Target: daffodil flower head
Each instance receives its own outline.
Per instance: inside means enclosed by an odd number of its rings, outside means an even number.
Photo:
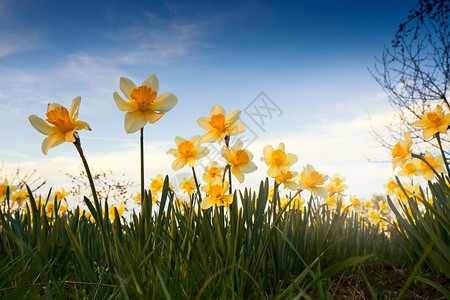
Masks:
[[[241,110],[235,110],[231,112],[226,116],[225,109],[219,105],[215,105],[210,112],[210,117],[203,117],[199,118],[197,122],[201,127],[208,132],[201,137],[201,143],[208,143],[217,141],[220,145],[225,136],[231,136],[236,135],[245,131],[245,127],[243,123],[239,121]]]
[[[29,120],[32,126],[41,133],[48,136],[43,142],[41,147],[44,154],[47,155],[48,150],[65,142],[75,142],[76,140],[74,135],[75,131],[84,129],[92,130],[86,122],[78,120],[79,108],[81,100],[81,97],[77,97],[72,100],[70,111],[69,111],[64,107],[56,103],[49,103],[48,106],[46,115],[47,117],[46,121],[35,115],[30,115]]]
[[[65,192],[65,191],[62,187],[61,190],[55,192],[54,196],[52,197],[54,198],[56,197],[58,202],[64,200],[66,196],[70,194],[71,193]]]
[[[348,188],[348,186],[342,183],[345,181],[345,177],[341,177],[337,174],[336,174],[330,179],[330,183],[327,184],[326,188],[329,195],[329,196],[333,195],[340,196],[346,196],[342,193]]]
[[[308,190],[313,193],[315,197],[319,196],[322,198],[328,198],[328,193],[325,187],[322,186],[327,178],[327,176],[321,174],[314,170],[314,168],[309,164],[304,167],[302,171],[298,176],[299,184],[299,188],[303,190]]]
[[[351,205],[355,210],[359,210],[362,206],[362,204],[360,200],[360,199],[355,196],[350,196],[349,202],[350,200]]]
[[[393,178],[389,178],[389,183],[382,185],[388,190],[386,191],[387,195],[392,196],[396,195],[397,191],[399,188],[398,184],[397,183]]]
[[[398,142],[394,147],[392,151],[392,157],[393,169],[394,169],[398,166],[402,166],[407,160],[411,159],[411,154],[410,149],[412,145],[412,140],[410,135],[407,131],[404,133],[405,141],[406,142]]]
[[[195,181],[194,177],[187,178],[185,177],[184,176],[183,181],[179,186],[179,188],[183,190],[184,192],[190,196],[194,193],[196,188]]]
[[[115,206],[111,206],[109,210],[109,218],[110,220],[114,220],[115,218],[115,209],[117,209],[119,217],[122,217],[122,215],[125,210],[124,206],[124,202],[121,202],[118,208]]]
[[[154,194],[162,192],[163,187],[164,183],[164,178],[162,174],[158,174],[156,178],[152,178],[151,180],[151,184],[149,189],[151,190],[152,194]]]
[[[419,174],[426,180],[432,180],[435,176],[433,169],[438,173],[445,173],[444,162],[442,155],[440,155],[433,157],[431,153],[429,151],[425,151],[425,156],[423,157],[428,163],[428,164],[423,161],[420,159],[414,159],[414,164]]]
[[[226,206],[228,207],[233,201],[233,194],[224,195],[227,193],[227,192],[230,186],[228,182],[224,182],[224,184],[223,185],[219,184],[215,184],[209,187],[208,191],[207,192],[208,196],[204,198],[200,205],[201,209],[207,209],[214,205],[221,206]]]
[[[439,132],[446,135],[448,127],[450,123],[450,114],[445,114],[441,106],[437,104],[435,112],[428,112],[421,116],[420,120],[416,121],[410,124],[417,127],[423,127],[423,138],[427,140],[435,134]]]
[[[197,160],[202,158],[209,154],[209,150],[205,147],[199,146],[200,142],[199,141],[201,136],[197,135],[192,137],[188,140],[183,139],[182,137],[176,136],[175,141],[177,148],[175,149],[171,149],[167,151],[167,154],[172,154],[176,158],[172,165],[173,170],[179,170],[187,164],[193,168]]]
[[[404,164],[403,164],[401,169],[398,173],[399,176],[405,176],[412,180],[413,178],[413,176],[419,176],[420,174],[420,172],[417,167],[417,163],[414,161],[419,159],[415,159],[412,161],[410,161]]]
[[[28,191],[24,189],[21,190],[17,191],[16,191],[11,195],[11,199],[13,203],[16,203],[19,207],[22,206],[26,199],[27,200],[29,198]]]
[[[251,152],[243,148],[243,144],[241,140],[237,139],[235,143],[232,147],[228,148],[226,147],[222,148],[222,156],[227,162],[231,167],[231,172],[237,179],[241,184],[244,180],[244,173],[249,173],[253,172],[257,169],[257,165],[252,162],[253,156]]]
[[[286,173],[292,165],[296,163],[298,159],[296,155],[289,153],[285,153],[285,147],[284,143],[280,143],[276,151],[272,146],[268,145],[264,148],[263,152],[263,156],[260,161],[264,161],[269,168],[267,171],[268,176],[274,178],[278,176],[282,172]]]
[[[208,185],[211,185],[212,183],[222,179],[224,168],[220,166],[219,165],[217,161],[212,161],[209,165],[204,168],[205,173],[203,173],[202,178]]]
[[[123,111],[126,111],[124,127],[127,133],[133,133],[145,126],[147,122],[151,124],[155,123],[158,120],[167,112],[173,108],[177,103],[177,97],[170,93],[165,93],[157,96],[159,89],[159,83],[158,78],[154,75],[150,75],[138,88],[129,78],[121,77],[119,82],[120,88],[123,94],[130,102],[124,101],[118,93],[114,92],[113,97],[118,108]]]
[[[280,173],[275,179],[278,185],[279,184],[283,184],[284,187],[291,190],[298,190],[299,188],[299,186],[297,182],[296,183],[296,178],[298,174],[298,172],[294,171],[287,171],[286,173],[284,172],[280,172]]]

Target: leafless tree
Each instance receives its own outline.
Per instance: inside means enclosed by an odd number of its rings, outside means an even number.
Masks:
[[[440,104],[447,112],[450,108],[450,60],[449,56],[450,50],[450,0],[419,0],[417,6],[409,11],[409,15],[406,21],[400,25],[390,46],[385,47],[381,57],[376,59],[375,67],[371,72],[374,77],[387,94],[391,105],[396,111],[396,116],[393,121],[385,126],[386,134],[378,129],[372,129],[372,134],[379,143],[390,150],[396,142],[404,139],[403,132],[409,132],[414,142],[422,149],[433,147],[437,147],[435,140],[425,141],[422,137],[422,129],[410,125],[426,112],[435,109],[436,104]],[[450,139],[444,136],[442,140],[448,147]]]
[[[100,200],[107,200],[111,204],[118,201],[125,201],[132,198],[130,188],[132,189],[135,184],[134,182],[126,179],[124,174],[122,174],[118,177],[113,174],[111,170],[91,170],[98,196]],[[86,173],[83,169],[79,174],[75,174],[65,173],[71,179],[73,186],[71,190],[69,191],[72,195],[81,197],[90,195],[90,187]]]

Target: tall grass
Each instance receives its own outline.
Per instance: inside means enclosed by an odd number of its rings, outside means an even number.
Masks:
[[[370,225],[346,209],[329,210],[326,206],[318,206],[312,199],[305,208],[291,208],[287,205],[282,209],[268,201],[269,181],[262,182],[258,191],[245,190],[234,194],[234,200],[228,209],[223,207],[200,211],[197,193],[192,196],[190,205],[177,206],[166,176],[159,207],[153,205],[149,193],[144,196],[141,212],[132,212],[130,220],[121,219],[116,209],[113,222],[106,213],[103,219],[104,231],[79,209],[64,215],[58,215],[57,211],[49,218],[45,212],[45,206],[37,205],[30,191],[30,204],[25,211],[9,211],[6,205],[1,212],[0,251],[1,265],[0,298],[89,298],[202,299],[216,298],[229,299],[286,299],[298,295],[323,298],[329,296],[328,278],[345,269],[361,263],[380,264],[396,264],[406,261],[401,239],[391,239],[376,226]],[[99,214],[94,206],[90,205],[91,214]],[[108,204],[103,202],[103,210],[108,211]],[[48,198],[44,202],[54,201]]]

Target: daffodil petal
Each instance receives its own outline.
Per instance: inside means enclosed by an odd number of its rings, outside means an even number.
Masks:
[[[265,159],[270,159],[271,157],[271,155],[274,150],[272,146],[270,145],[266,145],[268,146],[265,146],[263,150],[263,154]]]
[[[208,209],[214,205],[215,204],[213,200],[212,201],[211,197],[205,197],[201,203],[200,205],[201,209]]]
[[[240,121],[235,121],[230,127],[229,131],[229,135],[236,135],[241,133],[245,131],[246,129],[244,124]]]
[[[226,195],[222,196],[222,201],[227,202],[229,204],[230,204],[234,201],[233,200],[234,195],[232,194],[228,194],[230,195]]]
[[[214,132],[209,132],[200,137],[200,143],[209,143],[214,142],[218,139],[218,135]]]
[[[120,80],[119,85],[121,90],[125,97],[131,100],[130,95],[133,90],[134,89],[138,87],[129,79],[125,77],[121,77]]]
[[[60,104],[56,103],[49,103],[47,107],[47,112],[48,112],[58,107],[62,107]]]
[[[228,124],[232,124],[233,123],[239,119],[241,115],[241,111],[238,109],[235,110],[229,113],[227,117],[226,116],[226,121]]]
[[[137,110],[137,106],[135,102],[127,102],[123,100],[117,92],[114,92],[113,97],[115,101],[116,105],[121,111],[125,111],[129,112]]]
[[[48,123],[39,117],[35,115],[30,115],[29,118],[28,118],[31,124],[36,130],[45,135],[51,135],[57,132],[58,131],[56,127],[51,127],[53,126],[48,125]]]
[[[65,141],[68,142],[75,142],[76,140],[74,136],[74,130],[70,130],[70,131],[65,132],[64,137],[65,135]]]
[[[195,166],[196,160],[197,159],[193,157],[189,157],[188,159],[188,163],[191,168]]]
[[[175,171],[179,170],[184,167],[187,163],[188,162],[182,159],[175,159],[173,163],[172,162],[172,167]]]
[[[221,106],[217,104],[213,107],[212,108],[210,112],[210,116],[217,115],[217,114],[221,114],[225,116],[226,114],[225,109]]]
[[[280,167],[276,165],[272,165],[272,167],[271,165],[267,171],[268,176],[272,177],[273,178],[277,177],[280,173],[281,172]]]
[[[214,128],[209,124],[210,118],[206,117],[200,117],[197,121],[197,122],[204,130],[209,131]]]
[[[154,74],[150,76],[141,84],[151,88],[152,88],[153,91],[158,92],[159,90],[159,81],[156,75],[154,75]]]
[[[179,136],[176,136],[175,138],[175,142],[177,146],[181,143],[187,140]]]
[[[151,124],[152,124],[159,120],[165,113],[157,113],[153,111],[149,110],[144,113],[145,115],[146,120]]]
[[[167,112],[173,108],[177,103],[177,97],[174,95],[170,93],[164,93],[155,99],[151,106],[151,109],[161,112]]]
[[[437,130],[434,128],[424,128],[423,131],[423,137],[426,141],[427,140],[431,137],[436,133],[437,133]]]
[[[244,179],[244,175],[242,171],[241,172],[240,168],[236,167],[232,167],[231,170],[232,173],[240,183],[243,183]]]
[[[47,155],[49,149],[57,146],[65,142],[65,137],[64,133],[60,132],[58,132],[56,133],[51,135],[44,139],[44,140],[41,147],[44,154]]]
[[[243,173],[249,173],[253,172],[257,170],[257,168],[256,164],[251,161],[250,160],[247,164],[238,166]]]
[[[70,115],[71,118],[76,119],[78,118],[78,112],[80,105],[81,101],[81,97],[79,96],[72,100],[72,102],[69,115]]]
[[[74,123],[74,130],[80,130],[85,129],[90,131],[92,130],[88,124],[89,123],[87,123],[83,121],[79,120],[75,122]]]
[[[147,122],[147,121],[146,117],[144,113],[140,111],[135,111],[131,112],[127,112],[125,115],[125,120],[124,127],[126,132],[129,133],[133,133],[144,127]]]

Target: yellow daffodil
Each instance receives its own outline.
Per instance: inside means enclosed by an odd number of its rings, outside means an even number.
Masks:
[[[48,202],[46,205],[45,209],[46,211],[47,216],[51,217],[55,209],[55,206],[53,202]]]
[[[423,127],[423,138],[427,140],[435,134],[439,132],[446,135],[448,127],[450,123],[450,114],[445,114],[441,106],[437,104],[435,112],[428,112],[421,116],[421,119],[410,124],[417,127]]]
[[[282,172],[286,173],[292,165],[296,163],[298,159],[296,155],[289,153],[285,153],[285,147],[284,143],[280,143],[277,150],[274,150],[272,146],[268,145],[264,148],[263,152],[263,156],[260,161],[264,161],[269,168],[267,171],[268,176],[274,178],[278,176]]]
[[[136,197],[132,198],[135,200],[135,203],[141,203],[142,201],[141,193],[138,193]],[[152,192],[152,200],[153,204],[156,204],[158,201],[158,197],[156,193],[154,195]]]
[[[130,102],[124,101],[118,93],[114,92],[113,97],[118,108],[122,111],[126,111],[124,127],[127,133],[133,133],[145,126],[147,122],[151,124],[156,122],[158,120],[167,112],[173,108],[177,103],[177,97],[170,93],[165,93],[157,96],[159,89],[159,83],[158,79],[155,75],[151,75],[138,88],[129,78],[121,77],[119,82],[120,88],[123,94]]]
[[[210,187],[209,188],[207,192],[208,196],[204,198],[200,205],[201,209],[207,209],[214,205],[221,206],[229,206],[233,201],[233,194],[224,195],[227,193],[227,192],[230,186],[228,182],[224,182],[223,186],[219,184],[215,184]]]
[[[162,174],[158,174],[156,178],[152,178],[151,180],[151,184],[149,189],[151,190],[152,194],[156,194],[162,192],[163,187],[164,183],[164,178]]]
[[[64,200],[66,196],[70,194],[71,193],[65,192],[65,191],[62,187],[61,190],[55,192],[55,193],[51,199],[54,199],[56,197],[58,202]]]
[[[231,136],[236,135],[245,131],[245,127],[243,123],[239,121],[241,110],[235,110],[230,113],[226,116],[225,109],[219,105],[215,105],[210,112],[210,117],[203,117],[199,118],[197,122],[201,127],[208,132],[201,137],[201,143],[205,143],[218,141],[219,146],[226,135]]]
[[[405,162],[411,158],[411,154],[410,149],[412,145],[412,140],[410,135],[407,131],[404,133],[405,141],[406,142],[398,142],[394,147],[392,151],[392,155],[393,159],[392,158],[393,169],[394,169],[398,166],[402,166]]]
[[[416,164],[412,161],[411,161],[404,164],[403,164],[401,169],[398,173],[399,176],[404,176],[409,178],[412,180],[413,180],[413,176],[419,176],[420,173],[416,166]]]
[[[419,159],[415,159],[414,162],[417,169],[420,175],[426,180],[432,180],[435,176],[435,172],[434,174],[433,169],[438,173],[445,173],[444,163],[444,159],[441,155],[433,157],[429,151],[426,151],[425,154],[424,158],[428,163],[428,164],[423,161],[424,160]],[[427,165],[429,164],[430,166]]]
[[[185,177],[184,176],[183,181],[179,186],[180,190],[181,189],[190,196],[194,193],[196,188],[195,181],[194,177],[187,178]]]
[[[72,100],[70,111],[69,111],[64,107],[56,103],[49,103],[48,106],[46,115],[47,117],[46,121],[35,115],[30,115],[28,119],[34,128],[41,133],[48,136],[43,142],[41,147],[44,154],[47,155],[48,150],[65,142],[75,142],[76,140],[74,136],[74,131],[83,129],[92,130],[86,122],[78,120],[79,108],[81,100],[81,97],[77,97]]]
[[[387,195],[392,196],[396,195],[398,188],[399,188],[397,182],[393,178],[389,178],[389,182],[383,186],[388,190],[386,191]]]
[[[218,180],[222,180],[223,172],[224,168],[220,166],[219,166],[217,161],[212,161],[209,165],[204,168],[205,173],[203,174],[202,179],[207,183],[205,184],[210,185],[217,182]]]
[[[389,212],[389,208],[388,204],[383,201],[379,201],[378,204],[380,211],[384,213],[388,213]]]
[[[299,186],[297,182],[296,183],[296,178],[298,174],[298,172],[294,171],[288,171],[285,173],[286,172],[281,172],[275,179],[278,185],[279,184],[283,184],[284,187],[291,190],[298,190],[299,188]]]
[[[222,150],[222,156],[227,162],[231,167],[231,172],[237,179],[241,184],[244,180],[244,173],[249,173],[254,172],[258,167],[252,162],[253,156],[251,152],[245,149],[242,149],[243,145],[242,141],[239,139],[237,139],[234,145],[230,148],[224,147]]]
[[[351,204],[351,207],[357,211],[361,209],[362,208],[362,204],[360,200],[360,199],[355,196],[350,196],[350,199],[349,200]]]
[[[370,212],[368,214],[368,218],[370,222],[374,224],[378,224],[382,220],[379,213],[375,210],[370,210]]]
[[[28,191],[24,189],[23,190],[15,191],[16,192],[12,193],[11,198],[12,203],[16,203],[19,207],[29,198]]]
[[[197,160],[202,158],[209,154],[209,149],[205,147],[199,146],[200,142],[200,135],[196,135],[187,140],[186,140],[179,136],[175,137],[175,144],[177,145],[177,149],[170,149],[166,154],[171,154],[175,157],[175,161],[172,164],[172,168],[176,171],[182,169],[187,163],[192,168]]]
[[[116,206],[111,206],[109,210],[109,218],[110,220],[114,220],[115,218],[115,212]],[[124,202],[121,202],[118,208],[117,209],[119,217],[122,217],[123,212],[125,211],[124,206]]]
[[[325,183],[324,182],[327,177],[321,174],[314,170],[312,166],[308,164],[303,168],[302,172],[298,176],[299,182],[299,188],[303,190],[308,190],[313,193],[315,197],[319,196],[322,198],[328,198],[328,193],[325,187],[321,186]]]
[[[363,201],[363,207],[366,209],[370,209],[372,206],[372,202],[367,200],[368,201]]]
[[[329,208],[331,210],[333,210],[337,208],[337,200],[335,195],[334,194],[330,196],[325,199],[324,202]]]
[[[191,167],[195,167],[194,166],[197,160],[202,158],[209,154],[209,150],[205,147],[199,146],[200,142],[199,143],[200,135],[192,136],[188,141],[178,136],[174,139],[178,149],[170,149],[166,154],[171,154],[176,158],[171,167],[175,170],[179,170],[187,164]]]
[[[5,180],[3,184],[0,184],[0,201],[6,198],[6,194],[8,186],[9,186],[7,181]]]
[[[60,205],[59,209],[59,213],[61,214],[65,214],[63,213],[67,212],[68,208],[68,204],[66,201],[65,204]]]
[[[345,181],[345,177],[341,177],[337,174],[336,174],[330,179],[330,183],[327,184],[326,188],[329,195],[336,195],[341,197],[346,195],[343,194],[344,190],[348,188],[348,186],[342,183]]]

